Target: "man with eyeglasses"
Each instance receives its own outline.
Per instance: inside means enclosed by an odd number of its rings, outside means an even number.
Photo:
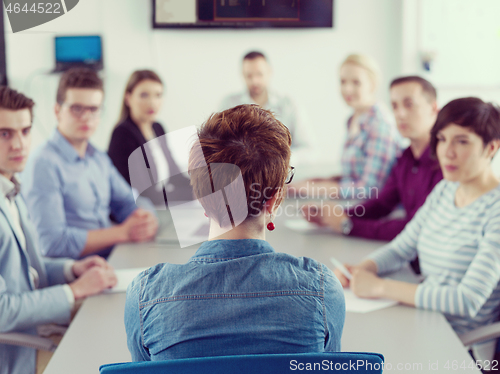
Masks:
[[[103,83],[95,71],[80,68],[69,70],[63,74],[59,83],[55,112],[58,122],[57,128],[49,141],[37,151],[29,162],[23,178],[26,187],[23,192],[33,221],[38,232],[41,250],[46,256],[80,258],[95,253],[107,258],[114,244],[132,241],[139,242],[151,240],[155,236],[158,226],[157,219],[152,213],[137,207],[130,187],[113,165],[107,154],[96,149],[89,141],[100,121],[100,113],[103,100]],[[109,217],[111,213],[119,224],[112,226]]]

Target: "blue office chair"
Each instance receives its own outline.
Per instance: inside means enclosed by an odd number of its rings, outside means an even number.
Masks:
[[[354,369],[358,373],[382,373],[384,359],[383,355],[374,353],[339,353],[325,352],[323,353],[279,354],[244,355],[209,357],[181,359],[160,361],[108,364],[100,367],[100,374],[201,374],[217,374],[221,373],[242,374],[273,374],[320,371],[324,372],[328,370],[337,373],[352,373]]]

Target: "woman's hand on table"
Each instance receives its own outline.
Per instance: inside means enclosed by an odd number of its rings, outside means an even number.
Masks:
[[[371,260],[365,260],[357,265],[343,264],[346,269],[351,273],[353,279],[349,280],[338,268],[334,269],[334,273],[337,277],[344,288],[351,287],[356,273],[363,271],[360,278],[359,277],[358,282],[360,286],[364,286],[365,275],[364,272],[368,272],[376,276],[377,271],[377,267],[375,263]]]
[[[355,295],[362,298],[378,298],[382,297],[383,291],[383,284],[384,280],[372,272],[362,268],[355,268],[352,272],[352,278],[350,281],[350,288]]]

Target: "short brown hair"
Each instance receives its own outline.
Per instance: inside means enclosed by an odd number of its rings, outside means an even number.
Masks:
[[[402,76],[404,77],[399,77],[393,80],[390,84],[390,88],[391,88],[397,85],[407,83],[412,83],[410,82],[416,83],[420,85],[422,89],[422,93],[427,96],[430,101],[437,101],[437,92],[434,86],[430,82],[423,78],[419,76]]]
[[[215,164],[224,163],[237,166],[237,172],[241,171],[246,195],[246,203],[248,210],[247,218],[259,215],[264,206],[264,202],[272,198],[275,193],[281,193],[289,171],[291,136],[287,127],[277,120],[271,112],[253,104],[235,106],[225,111],[213,114],[201,127],[198,133],[201,151],[196,151],[195,146],[191,151],[189,159],[189,167],[194,194],[199,199],[212,193],[213,183],[210,167]],[[214,199],[213,201],[202,200],[202,204],[208,216],[215,219],[220,224],[227,212],[227,207]],[[232,180],[228,180],[225,184],[229,184]],[[280,195],[277,203],[281,202]]]
[[[482,138],[484,146],[488,144],[493,140],[500,139],[500,107],[491,103],[487,103],[476,97],[467,97],[453,100],[447,104],[440,110],[436,121],[431,131],[431,137],[430,144],[432,155],[436,157],[437,139],[437,133],[452,123],[470,129],[475,133]]]
[[[102,80],[95,71],[87,68],[72,68],[63,73],[59,82],[56,99],[58,104],[63,104],[66,98],[66,93],[68,89],[77,88],[95,89],[99,90],[104,91],[103,86],[103,82]]]
[[[32,99],[27,97],[21,93],[17,91],[6,86],[0,86],[0,108],[15,111],[25,109],[29,109],[31,118],[31,121],[33,121],[33,107],[35,104]]]
[[[266,57],[262,52],[258,51],[252,51],[250,52],[249,52],[244,56],[243,61],[246,60],[253,60],[258,58],[262,58],[266,60],[268,59]]]
[[[138,84],[146,80],[150,80],[154,81],[163,85],[163,83],[159,76],[152,70],[138,70],[134,71],[127,82],[125,90],[122,101],[122,105],[119,119],[117,125],[123,122],[129,117],[130,113],[130,108],[126,104],[126,97],[127,93],[131,93]]]

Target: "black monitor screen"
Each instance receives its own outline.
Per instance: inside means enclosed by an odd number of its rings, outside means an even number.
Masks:
[[[215,27],[248,28],[265,27],[263,28],[284,27],[333,27],[333,0],[153,0],[153,28],[210,28]]]

